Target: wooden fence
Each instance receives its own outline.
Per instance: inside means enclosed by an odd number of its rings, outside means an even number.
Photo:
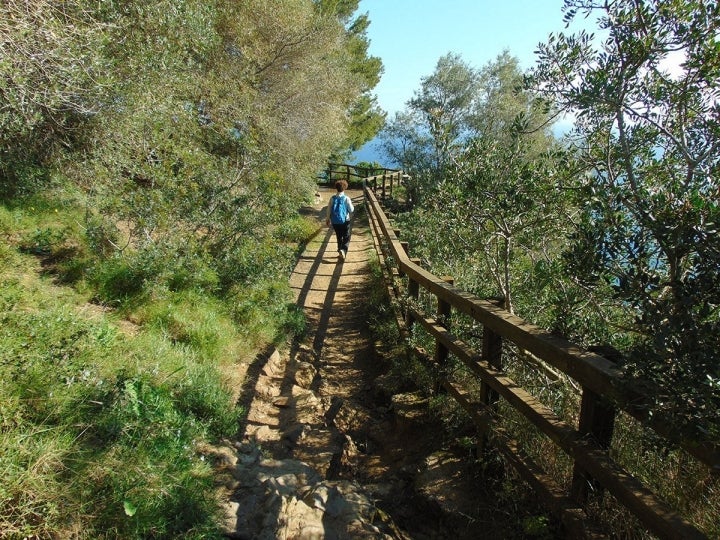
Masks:
[[[716,472],[720,472],[720,448],[717,441],[686,441],[672,431],[669,424],[655,419],[643,395],[626,389],[621,370],[606,357],[584,350],[560,337],[552,335],[506,311],[495,301],[483,299],[456,288],[448,278],[438,277],[423,269],[419,260],[410,257],[408,244],[400,241],[378,198],[383,199],[404,177],[403,171],[384,170],[382,174],[366,178],[364,191],[368,216],[378,252],[387,272],[389,294],[393,296],[399,326],[406,337],[409,328],[417,323],[434,339],[435,349],[432,355],[416,351],[441,372],[449,354],[453,354],[480,380],[480,391],[471,393],[441,375],[438,385],[458,402],[474,421],[481,434],[481,445],[492,444],[536,491],[558,517],[568,533],[575,537],[601,537],[602,533],[587,524],[585,508],[591,489],[595,492],[607,490],[654,534],[667,539],[701,539],[707,537],[611,458],[609,451],[616,414],[624,411],[675,444]],[[577,427],[557,416],[550,408],[510,379],[503,370],[503,349],[509,342],[577,382],[582,392]],[[518,444],[498,426],[498,402],[504,400],[569,456],[573,463],[573,478],[570,486],[561,486],[526,455]],[[465,314],[483,327],[482,350],[476,351],[450,331],[453,312]],[[416,301],[422,288],[436,298],[437,312],[432,317],[421,312]]]
[[[373,185],[373,188],[380,189],[383,198],[388,197],[393,197],[394,186],[399,184],[405,175],[402,170],[379,167],[370,168],[353,165],[333,163],[329,162],[327,168],[319,178],[325,182],[331,184],[336,181],[341,179],[345,180],[349,183],[355,182],[362,183],[369,179]]]

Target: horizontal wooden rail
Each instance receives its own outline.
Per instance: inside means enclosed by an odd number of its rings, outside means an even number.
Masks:
[[[364,180],[375,177],[369,174],[372,172],[380,179],[384,174],[388,177],[402,173],[400,170],[381,167],[367,167],[354,165],[329,162],[323,178],[329,181],[343,178],[349,182],[352,177],[360,180]]]
[[[379,226],[390,247],[392,257],[397,261],[398,269],[427,290],[450,304],[459,311],[471,317],[561,371],[597,394],[613,400],[629,414],[652,428],[659,434],[676,444],[707,465],[720,471],[720,444],[709,440],[688,442],[677,437],[660,413],[653,414],[646,404],[650,401],[642,394],[629,391],[624,383],[624,374],[614,363],[600,355],[584,350],[563,338],[549,333],[517,316],[511,314],[491,301],[481,299],[457,288],[419,266],[409,258],[396,235],[394,229],[382,210],[372,191],[366,190],[370,206],[378,215]]]
[[[396,274],[406,276],[410,298],[417,298],[417,287],[421,287],[437,297],[438,302],[470,317],[484,326],[486,338],[483,353],[478,353],[454,335],[448,326],[408,305],[406,317],[397,317],[399,324],[418,322],[440,347],[453,354],[481,381],[485,403],[474,401],[448,380],[439,381],[446,392],[457,400],[482,429],[495,423],[494,395],[502,398],[573,459],[576,468],[571,499],[584,498],[580,478],[588,478],[609,492],[655,534],[662,538],[706,538],[703,534],[611,458],[607,449],[612,428],[613,417],[597,419],[595,415],[614,414],[613,410],[599,401],[601,396],[671,441],[682,446],[689,453],[711,467],[720,469],[720,452],[717,441],[686,442],[672,433],[669,425],[651,421],[646,398],[641,394],[627,389],[623,372],[610,359],[585,350],[562,338],[551,334],[504,310],[492,301],[482,299],[462,290],[424,269],[410,257],[380,205],[374,191],[367,186],[364,190],[373,233],[382,237],[375,244],[384,246],[383,260],[394,261]],[[583,390],[583,405],[578,429],[559,418],[536,398],[509,379],[493,359],[500,350],[503,341],[509,341],[577,381]],[[532,471],[535,479],[528,479],[531,485],[543,483],[545,495],[554,492],[553,505],[560,509],[561,520],[574,530],[577,525],[577,508],[557,495],[557,487],[547,485],[547,480],[535,465],[525,465],[526,460],[517,455],[515,443],[508,440],[503,446],[505,452],[514,455],[509,461],[524,475]],[[376,188],[378,175],[367,180]],[[400,289],[391,286],[390,290],[398,295]]]

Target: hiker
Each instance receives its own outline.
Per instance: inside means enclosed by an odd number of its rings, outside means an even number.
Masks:
[[[344,192],[347,187],[347,182],[344,180],[338,180],[335,184],[337,193],[331,197],[328,207],[328,216],[325,223],[329,226],[331,223],[336,235],[339,255],[342,260],[346,258],[349,246],[350,236],[349,230],[350,220],[350,215],[354,210],[351,199]]]

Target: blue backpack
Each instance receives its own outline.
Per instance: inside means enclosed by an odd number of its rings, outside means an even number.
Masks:
[[[348,214],[347,207],[344,193],[339,195],[333,195],[331,202],[331,211],[330,218],[332,224],[345,224],[348,220]]]

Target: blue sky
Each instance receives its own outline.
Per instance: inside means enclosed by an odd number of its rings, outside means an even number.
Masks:
[[[382,59],[385,73],[375,90],[379,105],[392,117],[394,113],[404,109],[405,103],[419,87],[421,77],[432,74],[438,59],[449,52],[457,53],[473,67],[479,68],[493,60],[505,49],[519,59],[523,70],[534,64],[534,51],[538,43],[545,40],[549,33],[563,30],[562,0],[360,0],[358,13],[368,13],[371,23],[367,33],[370,43],[369,53]]]

